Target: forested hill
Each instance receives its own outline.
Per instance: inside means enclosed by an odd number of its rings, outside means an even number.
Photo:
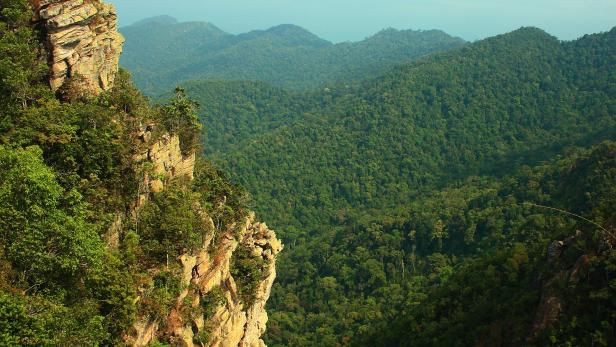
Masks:
[[[584,37],[577,41],[562,43],[539,29],[526,28],[476,43],[455,52],[430,57],[354,87],[333,87],[326,91],[299,95],[256,83],[223,83],[209,82],[188,84],[188,92],[200,101],[207,116],[208,140],[206,150],[252,192],[257,201],[267,201],[268,210],[263,212],[277,226],[307,228],[327,227],[339,215],[365,208],[394,207],[411,200],[422,187],[431,187],[470,175],[507,172],[519,165],[546,160],[567,146],[586,145],[615,135],[614,43],[616,31]]]
[[[468,217],[475,212],[454,211],[446,205],[457,200],[470,201],[476,197],[498,211],[505,211],[504,201],[477,197],[475,193],[495,194],[494,186],[468,187],[456,193],[447,188],[473,176],[486,176],[514,189],[519,176],[496,180],[528,165],[534,165],[616,136],[616,29],[605,33],[585,36],[576,41],[562,42],[537,28],[526,28],[471,44],[460,49],[427,57],[361,83],[336,85],[309,93],[291,92],[262,83],[201,81],[187,84],[187,91],[201,102],[208,131],[206,151],[238,181],[250,189],[258,205],[269,207],[259,211],[280,232],[289,247],[281,262],[280,283],[275,288],[269,342],[273,345],[337,345],[363,331],[386,313],[385,303],[394,299],[408,283],[397,276],[408,272],[411,263],[424,262],[423,275],[445,270],[444,279],[463,258],[464,242],[471,242],[471,250],[496,250],[504,240],[493,234],[506,232],[500,220],[484,214]],[[539,196],[561,183],[558,178],[552,181],[533,178],[530,184]],[[476,223],[487,223],[485,233],[497,238],[481,245],[473,243]],[[536,244],[534,257],[545,257],[546,242],[572,230],[560,229]],[[457,218],[478,217],[475,222],[460,225]],[[470,236],[451,240],[455,229]],[[435,317],[425,316],[422,323],[433,327]],[[410,207],[416,211],[411,217],[399,219]],[[442,189],[444,193],[433,199],[425,198]],[[535,300],[524,307],[534,311]],[[436,331],[432,345],[439,345]],[[546,204],[560,204],[556,198]],[[545,210],[529,212],[545,215]],[[580,207],[563,204],[567,209]]]
[[[616,144],[608,141],[588,150],[578,150],[533,168],[526,167],[501,179],[473,178],[449,188],[424,194],[410,204],[400,206],[387,216],[367,215],[362,218],[348,220],[324,232],[312,235],[290,251],[284,260],[281,277],[273,292],[272,313],[268,329],[268,345],[273,346],[473,346],[613,346],[616,341],[614,314],[616,310],[616,294],[613,273],[616,262],[614,223],[614,201]],[[582,217],[571,216],[567,211],[572,211]],[[555,210],[538,205],[560,208]]]
[[[464,45],[465,41],[450,36],[440,31],[420,31],[387,29],[363,41],[334,44],[322,39],[300,27],[292,25],[281,25],[265,30],[260,30],[238,35],[229,34],[208,23],[200,22],[179,23],[170,17],[156,17],[121,29],[122,34],[127,38],[121,64],[133,73],[137,84],[149,95],[158,95],[171,89],[178,83],[197,78],[220,78],[228,80],[259,80],[290,88],[301,89],[317,87],[327,82],[354,80],[359,77],[378,74],[397,64],[408,62],[435,52],[450,50]]]

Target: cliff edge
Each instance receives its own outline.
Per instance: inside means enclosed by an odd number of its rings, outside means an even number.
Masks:
[[[159,338],[181,346],[215,346],[230,347],[234,346],[257,347],[266,346],[261,337],[265,331],[268,317],[265,307],[276,276],[276,258],[283,248],[281,241],[277,239],[275,232],[269,229],[266,224],[257,221],[253,212],[222,227],[201,205],[192,206],[207,229],[201,246],[194,251],[184,253],[172,260],[175,264],[167,264],[165,269],[151,269],[153,274],[171,270],[180,277],[180,292],[165,317],[155,317],[143,313],[124,340],[131,346],[146,346]],[[133,210],[133,216],[146,206],[151,195],[163,192],[170,183],[180,179],[190,182],[195,178],[195,154],[182,154],[179,136],[164,134],[159,141],[152,142],[144,153],[134,158],[136,162],[151,168],[149,173],[143,176],[142,187],[144,187]],[[246,261],[250,262],[256,283],[251,284],[243,283],[250,274],[243,268]],[[148,292],[152,286],[145,285],[136,303],[147,300]],[[144,143],[154,135],[144,129],[137,137]]]
[[[194,167],[199,162],[193,142],[186,151],[186,128],[177,121],[142,125],[140,118],[133,130],[128,126],[132,143],[131,169],[134,173],[134,186],[138,186],[137,194],[124,210],[118,209],[105,237],[108,249],[130,254],[130,240],[140,243],[136,261],[128,261],[139,273],[135,278],[135,318],[131,328],[123,334],[122,341],[133,346],[146,346],[156,341],[185,346],[266,346],[261,339],[268,319],[265,308],[276,274],[276,257],[283,247],[272,230],[256,220],[254,213],[228,213],[227,196],[222,193],[216,203],[199,198],[219,188],[206,186],[218,178],[207,178],[195,183],[200,174]],[[29,0],[34,10],[33,24],[41,35],[49,67],[48,82],[52,91],[57,92],[68,86],[82,94],[97,95],[113,91],[119,68],[118,63],[124,40],[117,30],[117,16],[114,7],[99,0]],[[176,211],[174,204],[182,205],[184,215],[178,217],[186,220],[173,236],[165,235],[168,225],[160,220],[166,218],[173,220],[175,216],[165,216],[166,211]],[[191,141],[198,137],[198,127],[188,128],[193,132]],[[186,241],[182,246],[172,240]],[[173,194],[187,198],[177,200]]]

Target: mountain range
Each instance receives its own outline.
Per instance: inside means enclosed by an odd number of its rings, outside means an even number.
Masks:
[[[204,148],[209,157],[252,193],[258,211],[282,236],[289,248],[280,256],[279,281],[274,287],[268,342],[275,346],[337,345],[357,338],[357,345],[396,345],[417,339],[417,345],[454,345],[461,331],[470,331],[464,346],[488,338],[480,327],[492,324],[515,324],[519,332],[498,337],[518,345],[525,341],[535,314],[539,315],[541,290],[531,289],[532,276],[537,276],[550,242],[563,239],[575,232],[562,224],[547,230],[531,222],[536,214],[552,219],[551,214],[523,206],[528,201],[580,212],[588,208],[578,200],[596,190],[587,183],[563,183],[556,177],[567,175],[567,168],[596,164],[575,164],[577,158],[590,155],[582,149],[616,138],[616,94],[615,83],[616,29],[564,42],[535,27],[521,29],[426,57],[352,84],[331,84],[323,90],[291,91],[262,82],[196,80],[185,84],[188,94],[200,103],[207,134]],[[460,321],[451,326],[444,321],[440,329],[452,332],[448,341],[432,329],[408,338],[405,328],[412,325],[421,330],[436,323],[429,312],[439,302],[453,299],[438,291],[452,273],[457,274],[453,284],[480,288],[482,283],[469,272],[472,261],[500,264],[490,252],[518,252],[510,245],[521,241],[525,253],[533,249],[525,285],[497,284],[491,301],[502,300],[502,292],[526,298],[524,303],[502,303],[502,322],[485,313],[477,316],[477,326]],[[458,302],[469,323],[475,309],[488,310],[471,302]],[[592,242],[576,255],[596,251]],[[379,340],[384,331],[395,331],[388,340]],[[410,314],[418,304],[426,316]],[[567,340],[575,329],[570,329],[558,337]],[[573,192],[576,185],[586,185],[585,192]],[[511,311],[511,304],[533,314]],[[434,298],[433,302],[420,300],[423,294]],[[387,326],[389,320],[399,322],[401,326]],[[592,234],[592,226],[578,226]],[[458,319],[442,312],[442,319]],[[530,223],[521,230],[517,223]],[[531,237],[535,231],[542,240]]]
[[[120,29],[126,40],[121,65],[133,72],[137,85],[148,94],[156,96],[188,80],[204,78],[231,80],[258,80],[293,89],[306,89],[318,87],[328,82],[353,81],[370,76],[375,76],[393,66],[414,60],[435,52],[450,50],[463,46],[466,42],[438,30],[422,31],[386,29],[362,41],[334,44],[319,37],[300,27],[293,25],[281,25],[265,30],[257,30],[237,35],[227,33],[212,24],[204,22],[188,22],[180,23],[168,16],[151,18]]]
[[[234,36],[206,22],[181,23],[170,17],[151,18],[122,29],[127,39],[124,69],[117,67],[123,39],[118,33],[114,8],[99,0],[0,0],[0,345],[19,346],[362,346],[616,346],[616,33],[616,29],[564,42],[538,28],[528,27],[470,43],[437,31],[400,31],[389,28],[361,42],[331,43],[295,25],[284,25]],[[131,73],[149,96],[144,95],[131,79]]]

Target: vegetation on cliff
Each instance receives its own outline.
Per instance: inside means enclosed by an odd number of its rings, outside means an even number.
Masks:
[[[244,193],[225,179],[218,171],[211,169],[198,173],[195,184],[178,179],[167,183],[169,188],[143,201],[143,177],[154,174],[146,163],[135,159],[165,133],[179,134],[183,152],[192,152],[198,147],[200,126],[195,111],[196,105],[179,90],[167,105],[153,106],[133,85],[128,74],[122,71],[117,76],[114,88],[95,96],[81,92],[68,81],[56,94],[50,90],[41,32],[31,26],[32,10],[27,0],[1,0],[0,5],[0,199],[0,345],[54,346],[121,345],[138,317],[165,318],[182,290],[176,257],[201,246],[203,237],[214,231],[206,226],[202,214],[220,215],[225,225],[241,220],[246,214]],[[150,129],[148,142],[136,142],[136,136],[147,125]]]

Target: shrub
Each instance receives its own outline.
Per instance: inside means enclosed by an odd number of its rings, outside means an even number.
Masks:
[[[244,245],[240,245],[233,254],[231,265],[231,273],[237,285],[241,301],[244,303],[245,307],[249,307],[253,305],[257,297],[256,296],[259,285],[263,277],[263,269],[265,265],[263,258],[253,256],[248,248]]]
[[[142,299],[140,312],[152,319],[162,320],[167,317],[182,289],[179,276],[169,271],[162,271],[155,275],[152,286],[146,293]]]
[[[226,298],[220,286],[216,286],[208,292],[202,296],[200,303],[203,313],[205,320],[209,319],[214,314],[216,309],[221,306],[227,304]]]
[[[208,231],[207,225],[196,209],[196,204],[198,200],[198,195],[187,190],[178,185],[171,184],[163,192],[153,195],[150,201],[143,207],[138,220],[138,232],[144,252],[149,261],[158,264],[165,263],[169,259],[174,259],[183,253],[192,251],[202,246],[204,236]]]

